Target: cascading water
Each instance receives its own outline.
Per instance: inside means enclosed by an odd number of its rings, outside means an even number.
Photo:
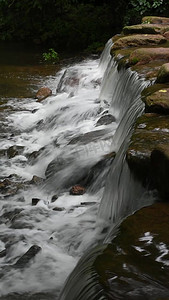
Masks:
[[[66,68],[59,73],[54,80],[48,82],[51,88],[57,87],[56,94],[41,103],[26,98],[19,101],[11,100],[11,105],[16,111],[9,114],[5,120],[8,130],[14,130],[14,135],[7,141],[2,141],[1,148],[5,150],[14,145],[22,146],[22,152],[10,159],[3,157],[1,161],[2,165],[1,178],[3,179],[12,174],[20,175],[16,180],[31,180],[33,175],[41,176],[43,184],[39,186],[34,185],[23,188],[13,195],[1,196],[0,206],[1,210],[0,251],[6,251],[6,255],[0,258],[0,273],[1,279],[0,286],[1,296],[16,293],[35,300],[37,293],[41,293],[42,299],[96,299],[106,299],[97,281],[97,276],[92,270],[92,263],[96,256],[102,252],[108,240],[112,238],[114,231],[121,219],[141,206],[148,203],[149,199],[141,203],[139,199],[142,189],[131,176],[125,162],[125,152],[134,121],[142,112],[143,108],[139,97],[145,83],[129,70],[118,71],[115,63],[112,59],[109,52],[113,41],[109,40],[102,56],[100,66],[98,60],[88,60]],[[78,196],[73,196],[68,193],[71,186],[80,182],[85,182],[91,171],[94,167],[93,179],[84,195]],[[33,245],[38,245],[42,249],[29,264],[22,268],[18,268],[18,259]],[[115,117],[116,121],[106,125],[97,123],[100,118],[109,114]],[[110,170],[110,163],[105,163],[105,155],[115,150],[117,154]],[[59,296],[60,291],[66,278],[83,254],[84,255],[71,275],[65,287]],[[138,200],[134,201],[129,185],[133,185],[134,192],[138,194]],[[36,206],[31,205],[31,198],[39,198],[40,200]],[[97,168],[97,177],[96,175],[96,165],[103,160],[102,170]],[[107,226],[111,229],[107,235],[102,228]],[[89,250],[94,246],[97,246],[93,250]]]

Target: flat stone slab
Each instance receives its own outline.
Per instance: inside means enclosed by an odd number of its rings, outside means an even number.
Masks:
[[[138,25],[126,26],[123,28],[123,32],[125,35],[132,34],[162,34],[169,30],[169,25],[161,24],[136,24]]]
[[[146,64],[152,61],[157,60],[167,61],[166,62],[169,60],[169,48],[164,48],[160,47],[158,48],[141,48],[137,49],[132,52],[131,52],[129,60],[129,64],[131,65],[140,64]]]
[[[162,24],[169,25],[169,18],[164,17],[150,16],[146,16],[142,18],[142,23],[149,24]]]
[[[167,40],[166,38],[159,34],[134,34],[136,35],[131,35],[122,37],[115,41],[113,46],[112,49],[113,50],[114,50],[131,47],[150,46],[162,44],[166,42]]]

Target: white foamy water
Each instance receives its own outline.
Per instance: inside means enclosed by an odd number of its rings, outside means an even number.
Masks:
[[[98,188],[96,193],[86,193],[80,196],[73,196],[69,194],[70,187],[75,184],[88,174],[89,170],[110,151],[111,140],[119,120],[108,125],[95,126],[97,122],[109,109],[109,105],[102,103],[99,98],[100,86],[105,68],[105,57],[104,68],[98,67],[99,60],[87,60],[73,66],[66,68],[56,75],[56,80],[48,81],[48,85],[53,88],[53,95],[40,103],[33,99],[11,99],[11,104],[16,111],[9,114],[6,120],[9,132],[14,134],[8,139],[2,140],[0,148],[5,150],[14,145],[23,146],[21,153],[10,159],[5,156],[1,159],[1,179],[16,173],[23,181],[31,180],[34,175],[47,179],[42,186],[29,185],[26,189],[20,189],[14,196],[5,197],[1,194],[0,209],[1,219],[0,238],[0,251],[6,249],[7,253],[5,257],[0,257],[0,296],[15,292],[19,293],[52,292],[57,296],[67,276],[75,266],[79,258],[89,246],[96,244],[100,237],[99,226],[95,227],[98,207],[103,191],[102,187]],[[22,269],[17,269],[14,265],[17,261],[32,245],[39,245],[42,250]],[[36,206],[32,206],[31,201],[32,197],[41,199]],[[30,158],[33,151],[39,151],[37,157]],[[51,199],[56,193],[59,198],[52,203]]]

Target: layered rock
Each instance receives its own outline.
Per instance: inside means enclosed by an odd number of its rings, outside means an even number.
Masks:
[[[168,42],[169,36],[169,18],[152,16],[142,18],[142,24],[124,27],[122,34],[113,38],[114,42],[111,52],[117,62],[119,67],[129,67],[143,78],[148,79],[152,82],[152,86],[145,89],[142,93],[142,99],[145,104],[145,114],[138,119],[126,154],[127,161],[132,173],[145,185],[158,190],[159,194],[162,199],[169,199],[168,177],[169,171],[168,157],[169,149],[169,119],[168,117],[169,111],[169,46]]]

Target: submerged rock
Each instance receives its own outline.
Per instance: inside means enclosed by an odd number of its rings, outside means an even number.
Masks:
[[[94,189],[96,192],[96,188],[99,189],[103,186],[104,186],[107,175],[110,167],[114,159],[116,154],[115,152],[112,152],[107,154],[102,158],[94,165],[91,167],[86,176],[82,179],[81,184],[87,188],[91,189],[89,190],[91,191]],[[97,185],[95,185],[95,182],[97,182]],[[94,183],[94,187],[93,189],[93,185]],[[100,178],[100,180],[98,179]],[[99,183],[98,181],[99,180]]]
[[[43,249],[37,245],[32,245],[34,246],[30,247],[28,251],[15,263],[14,267],[17,268],[22,268],[26,267],[29,262]]]
[[[70,190],[70,195],[83,195],[86,191],[86,190],[83,186],[79,185],[77,185],[73,186]]]
[[[47,87],[43,87],[41,88],[40,88],[36,94],[36,98],[38,99],[37,102],[40,102],[48,97],[52,95],[52,90]]]
[[[30,182],[31,183],[29,184],[40,185],[44,183],[44,179],[35,175],[34,175],[31,180]]]
[[[55,207],[54,206],[53,211],[64,211],[66,209],[62,207]]]
[[[106,125],[111,124],[111,123],[116,121],[115,117],[110,114],[106,114],[108,115],[104,115],[97,121],[96,126]]]
[[[16,156],[17,155],[19,155],[23,153],[24,147],[22,146],[21,146],[16,145],[12,146],[7,149],[7,156],[10,158],[12,158]]]
[[[37,204],[40,200],[39,198],[32,198],[32,206],[36,206]]]
[[[102,287],[106,299],[157,299],[168,299],[169,291],[168,284],[169,270],[168,266],[169,262],[168,247],[169,249],[169,237],[168,233],[169,229],[169,203],[157,203],[151,206],[143,208],[131,216],[124,220],[120,227],[116,238],[97,256],[91,268],[94,276],[96,272],[98,282]]]
[[[81,135],[74,138],[68,143],[70,144],[74,144],[78,143],[83,145],[94,142],[102,138],[103,136],[105,140],[106,139],[106,135],[108,135],[108,131],[105,129],[101,130],[97,130],[85,133],[86,134],[81,134]]]

